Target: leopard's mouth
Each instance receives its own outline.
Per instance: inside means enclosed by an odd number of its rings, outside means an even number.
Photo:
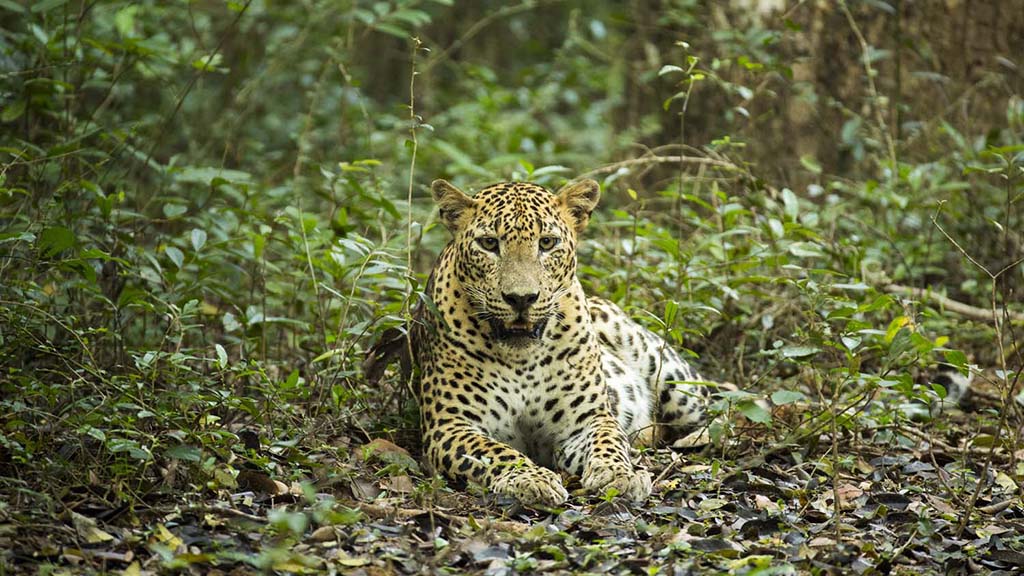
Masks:
[[[524,345],[528,344],[532,341],[540,340],[543,334],[547,323],[547,318],[533,323],[528,322],[524,319],[518,319],[506,325],[498,320],[492,318],[491,323],[492,334],[497,340],[515,345]]]

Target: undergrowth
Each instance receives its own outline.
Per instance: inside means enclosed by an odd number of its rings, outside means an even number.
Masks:
[[[744,396],[736,401],[763,448],[783,445],[812,454],[823,440],[830,474],[854,470],[858,445],[903,446],[945,422],[908,407],[932,406],[947,393],[928,378],[940,361],[989,384],[996,400],[972,438],[1010,456],[1012,477],[1022,478],[1016,396],[1021,372],[1024,163],[1024,97],[1010,88],[997,101],[1005,121],[981,128],[954,118],[914,119],[911,96],[901,104],[907,129],[897,136],[876,67],[886,61],[855,26],[871,9],[847,12],[864,56],[857,76],[867,89],[843,102],[795,85],[785,39],[805,32],[799,23],[775,20],[713,35],[702,29],[698,3],[674,3],[656,23],[667,35],[649,42],[645,59],[628,50],[632,30],[615,7],[525,5],[480,23],[525,47],[514,56],[444,48],[472,45],[488,32],[451,25],[451,3],[401,0],[377,3],[291,3],[0,2],[0,371],[0,489],[13,507],[40,505],[54,512],[86,494],[113,509],[138,506],[172,493],[205,494],[237,486],[243,462],[285,482],[347,471],[322,469],[322,461],[346,462],[372,437],[416,440],[415,411],[399,377],[370,387],[360,371],[363,352],[383,328],[401,324],[421,294],[430,263],[445,241],[425,185],[442,176],[470,189],[502,179],[523,179],[554,187],[583,173],[601,179],[604,200],[579,249],[584,286],[622,304],[634,317],[694,356],[704,372],[773,401],[774,412]],[[757,148],[758,130],[783,114],[766,104],[786,97],[841,108],[843,166],[826,166],[813,154],[774,161]],[[250,432],[274,455],[246,458]],[[661,107],[636,108],[636,86],[655,96]],[[524,40],[541,22],[557,28]]]

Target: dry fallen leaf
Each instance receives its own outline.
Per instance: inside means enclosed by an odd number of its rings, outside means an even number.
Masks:
[[[1013,504],[1014,500],[1010,499],[1006,499],[998,502],[982,506],[978,506],[978,510],[986,514],[995,515],[1005,510]]]
[[[836,490],[838,496],[841,509],[848,510],[856,508],[857,506],[856,500],[864,494],[864,491],[860,488],[852,484],[844,484],[839,486]]]
[[[709,471],[712,467],[711,465],[703,464],[695,464],[684,466],[679,468],[680,473],[687,475],[691,475],[703,472]]]
[[[311,542],[325,542],[332,541],[337,539],[337,533],[334,526],[321,526],[312,532],[308,538]]]
[[[754,504],[757,509],[762,510],[766,510],[770,512],[780,512],[780,507],[776,502],[766,496],[759,494],[754,494]]]
[[[277,480],[273,480],[275,491],[271,493],[276,496],[280,495],[289,494],[289,486],[283,482]]]
[[[81,539],[90,544],[95,544],[114,540],[113,536],[99,528],[98,527],[95,520],[82,515],[75,512],[71,512],[72,522],[76,531]]]
[[[272,479],[264,472],[253,470],[242,470],[238,472],[237,480],[238,486],[244,489],[260,494],[279,495],[287,492],[287,486],[282,484],[277,481]],[[284,486],[283,492],[278,484]]]
[[[1018,486],[1014,479],[1002,471],[997,471],[995,481],[995,483],[1006,491],[1012,493],[1016,493],[1018,490]]]
[[[943,514],[956,515],[956,510],[945,500],[932,494],[924,494],[925,497],[930,505],[937,511]]]
[[[699,507],[701,510],[708,511],[716,510],[728,504],[727,500],[719,498],[710,498],[700,502]]]
[[[411,479],[408,475],[400,475],[387,478],[382,482],[383,486],[392,492],[407,494],[411,493],[415,490],[415,486]]]
[[[979,530],[978,531],[979,536],[1000,535],[1005,534],[1009,532],[1013,532],[1013,528],[994,524],[989,524]]]
[[[372,502],[379,495],[381,491],[375,483],[367,481],[361,478],[354,478],[351,482],[350,486],[353,496],[357,499],[364,502]]]
[[[361,447],[359,454],[366,461],[378,460],[388,464],[394,464],[408,470],[419,470],[419,466],[415,459],[412,458],[408,451],[385,439],[378,438]]]
[[[384,454],[396,454],[411,458],[409,452],[388,440],[381,438],[377,438],[362,446],[361,454],[364,455],[364,459],[369,459],[369,456]]]
[[[150,543],[163,545],[172,550],[177,550],[183,545],[183,541],[177,536],[169,530],[168,530],[164,524],[157,524],[154,529],[150,539]]]
[[[334,560],[341,565],[347,567],[359,567],[364,566],[370,563],[370,559],[365,557],[353,557],[342,551],[339,549]]]

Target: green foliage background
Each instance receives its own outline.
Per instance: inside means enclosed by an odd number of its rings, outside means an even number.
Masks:
[[[948,47],[925,22],[929,11],[905,12],[896,36],[891,5],[881,2],[794,7],[772,14],[692,0],[653,3],[388,1],[1,2],[0,15],[0,465],[7,491],[30,486],[42,502],[80,488],[119,504],[162,490],[171,462],[189,471],[183,482],[201,491],[231,484],[241,428],[252,427],[290,453],[297,476],[317,467],[305,449],[349,450],[330,439],[415,431],[397,380],[368,388],[359,368],[375,332],[402,321],[446,235],[436,223],[426,185],[442,176],[469,190],[504,179],[527,179],[552,187],[584,173],[601,179],[605,196],[580,252],[584,282],[697,356],[704,372],[787,402],[806,397],[834,408],[766,429],[769,438],[792,439],[828,415],[853,431],[906,419],[899,411],[847,410],[885,390],[902,400],[937,398],[918,371],[943,359],[965,370],[968,360],[999,367],[1007,399],[1020,374],[1021,354],[1011,313],[1021,314],[1024,103],[1019,20],[1008,16],[1010,49],[983,54],[961,74],[935,62]],[[945,311],[931,291],[991,312],[1004,323]],[[900,442],[899,434],[883,432],[870,442]],[[924,288],[917,298],[887,286]],[[752,419],[771,420],[748,402]]]

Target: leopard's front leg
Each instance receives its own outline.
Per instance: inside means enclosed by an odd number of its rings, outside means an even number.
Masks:
[[[581,475],[583,488],[593,493],[603,495],[612,487],[619,494],[635,502],[644,501],[652,492],[652,479],[647,470],[633,464],[630,457],[628,440],[617,421],[603,405],[597,405],[590,416],[583,420],[580,427],[572,432],[561,444],[555,456],[559,466]]]
[[[489,437],[467,420],[457,418],[443,418],[441,422],[425,422],[424,430],[425,446],[428,461],[435,472],[441,472],[449,477],[474,482],[493,492],[514,497],[526,506],[556,506],[566,502],[568,495],[558,474],[533,462],[530,458],[508,445]]]

